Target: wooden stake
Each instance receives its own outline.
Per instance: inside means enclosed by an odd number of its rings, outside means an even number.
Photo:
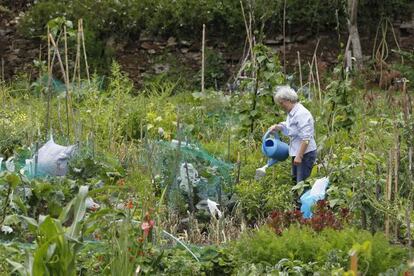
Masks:
[[[228,138],[227,153],[227,161],[230,162],[230,154],[231,138],[231,134],[229,134]]]
[[[298,62],[299,70],[299,74],[300,86],[302,90],[303,88],[302,73],[301,62],[300,53],[301,52],[297,51]]]
[[[387,166],[387,173],[386,190],[385,188],[386,196],[386,200],[389,204],[391,200],[391,194],[392,194],[391,190],[392,184],[392,177],[393,173],[392,169],[393,157],[393,152],[391,148],[389,151],[389,154]],[[385,223],[385,234],[388,239],[389,239],[390,233],[390,223],[389,214],[386,214]]]
[[[360,147],[361,153],[361,158],[360,162],[361,170],[361,194],[364,194],[365,190],[365,131],[363,131],[361,136],[361,149]],[[364,208],[362,208],[361,213],[361,220],[362,228],[365,229],[367,228],[367,217]]]
[[[315,78],[313,72],[313,60],[312,58],[312,63],[309,63],[308,61],[308,65],[310,69],[308,77],[308,79],[309,86],[310,88],[312,83],[313,87],[313,91],[316,91],[316,87]]]
[[[319,74],[318,64],[317,62],[317,58],[316,54],[314,54],[315,66],[316,75],[318,87],[318,92],[320,104],[322,104],[321,89]]]
[[[81,21],[79,18],[78,22],[77,39],[77,44],[76,48],[77,48],[76,52],[76,56],[75,61],[74,70],[72,78],[72,83],[74,83],[77,76],[78,80],[78,87],[80,87],[80,64],[81,48],[80,50],[81,44],[81,27],[80,23]]]
[[[51,121],[50,118],[51,111],[50,104],[52,95],[52,91],[51,87],[53,76],[53,66],[55,61],[56,53],[56,49],[53,53],[53,57],[51,57],[51,39],[50,41],[51,34],[48,26],[47,32],[48,42],[48,73],[47,94],[47,107],[45,124],[45,128],[46,132],[50,131],[52,127]],[[58,46],[60,37],[58,37],[56,43]]]
[[[240,183],[240,178],[241,164],[240,155],[240,151],[238,151],[237,156],[237,171],[236,184]]]
[[[246,31],[247,38],[249,43],[249,50],[251,61],[253,65],[254,68],[256,64],[254,52],[253,47],[254,49],[253,35],[251,29],[251,25],[252,17],[250,13],[249,14],[249,24],[248,24],[242,1],[240,1],[242,13]]]
[[[408,241],[409,255],[409,259],[412,259],[412,247],[411,230],[411,216],[412,208],[412,204],[410,201],[408,209],[407,207],[406,210],[406,215],[405,213],[406,218],[407,236]]]
[[[69,91],[69,81],[67,77],[59,51],[55,42],[51,34],[49,33],[50,40],[55,49],[63,76],[64,76],[66,91],[66,105],[67,125],[67,139],[70,139],[70,131],[69,112],[69,96],[70,98]]]
[[[205,74],[205,24],[203,24],[202,39],[202,71],[201,88],[201,92],[204,93],[205,87],[205,78],[204,80]]]
[[[286,0],[284,0],[283,18],[283,73],[286,74]]]
[[[66,74],[66,78],[69,84],[69,72],[68,55],[67,38],[67,29],[65,25],[64,26],[64,42],[65,58],[65,64]]]
[[[82,44],[84,56],[85,63],[85,67],[88,81],[88,84],[90,84],[90,80],[89,67],[87,59],[86,49],[85,44],[84,32],[83,25],[83,19],[80,19],[80,26],[81,32]]]
[[[395,150],[394,155],[395,153],[394,162],[394,201],[396,202],[398,198],[398,194],[399,174],[399,170],[400,150],[400,145],[399,136],[397,128],[397,126],[395,126],[394,134]]]
[[[352,271],[355,276],[358,275],[358,259],[357,254],[355,251],[351,253],[350,260],[350,270]]]
[[[1,79],[3,83],[5,80],[5,75],[4,70],[5,62],[3,56],[1,59]]]

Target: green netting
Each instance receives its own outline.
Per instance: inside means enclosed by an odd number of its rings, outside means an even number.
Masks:
[[[167,192],[168,205],[174,207],[183,206],[183,202],[188,203],[189,197],[187,187],[190,182],[193,187],[193,192],[194,204],[206,199],[213,200],[225,205],[229,200],[233,186],[232,175],[233,165],[217,158],[213,156],[206,151],[199,145],[182,143],[180,148],[178,148],[178,141],[159,141],[151,145],[151,150],[153,158],[153,166],[161,189],[167,188]],[[186,163],[188,167],[188,174],[185,168]]]
[[[66,91],[65,84],[62,82],[52,77],[51,82],[51,86],[53,91],[54,91],[57,93],[61,93]],[[46,75],[44,75],[36,81],[35,84],[45,86],[45,88],[48,84],[48,76]]]

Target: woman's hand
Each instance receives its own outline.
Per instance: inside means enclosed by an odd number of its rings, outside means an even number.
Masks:
[[[280,124],[274,124],[276,125],[272,125],[270,128],[269,126],[269,130],[274,131],[281,131],[282,129],[282,125]]]
[[[302,157],[301,157],[297,155],[296,157],[295,155],[294,162],[293,160],[294,165],[300,165],[302,162]]]

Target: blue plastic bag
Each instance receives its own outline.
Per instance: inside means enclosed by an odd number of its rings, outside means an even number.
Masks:
[[[300,197],[301,205],[301,209],[300,209],[303,214],[304,219],[305,218],[310,218],[312,217],[312,213],[311,209],[314,204],[318,201],[324,199],[326,194],[326,188],[328,187],[329,183],[329,178],[327,177],[322,177],[324,178],[317,179],[311,189],[306,192]]]

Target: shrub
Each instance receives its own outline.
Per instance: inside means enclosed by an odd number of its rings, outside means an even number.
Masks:
[[[317,203],[314,210],[312,218],[308,219],[304,219],[302,214],[300,210],[288,211],[273,211],[270,216],[268,220],[268,225],[272,228],[274,232],[280,235],[285,229],[294,224],[299,225],[306,225],[310,226],[313,230],[319,232],[326,228],[336,229],[337,230],[342,229],[344,225],[348,224],[350,217],[349,210],[345,208],[341,208],[339,214],[335,214],[332,210],[328,208],[326,201],[322,200]]]
[[[367,231],[350,228],[338,231],[331,229],[326,229],[318,233],[307,227],[300,228],[296,226],[292,226],[279,236],[274,234],[269,228],[263,228],[255,232],[246,234],[238,241],[233,246],[233,251],[235,255],[235,260],[240,263],[247,263],[260,264],[268,266],[275,266],[281,259],[297,260],[304,264],[317,262],[318,266],[314,268],[314,272],[329,272],[334,268],[345,268],[349,267],[349,258],[348,254],[351,249],[358,247],[359,244],[366,244],[365,249],[360,251],[359,258],[359,271],[367,271],[367,275],[378,275],[378,273],[383,272],[390,268],[400,266],[407,258],[407,250],[401,247],[390,245],[383,234],[379,234],[372,235]]]

